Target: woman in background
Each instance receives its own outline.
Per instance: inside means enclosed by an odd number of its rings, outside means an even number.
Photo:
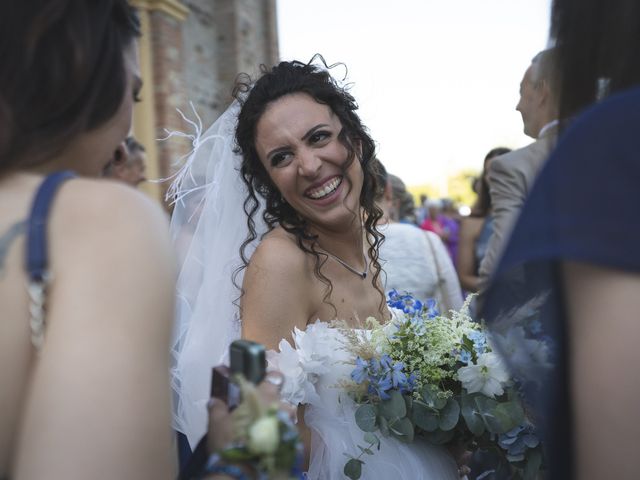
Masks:
[[[467,292],[474,293],[478,291],[479,281],[478,269],[486,250],[493,228],[493,220],[491,214],[491,198],[486,175],[491,158],[510,152],[509,148],[499,147],[491,150],[485,157],[481,174],[478,183],[477,199],[470,215],[461,221],[457,263],[456,267],[462,288]]]

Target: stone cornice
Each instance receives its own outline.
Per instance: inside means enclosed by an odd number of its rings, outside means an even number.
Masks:
[[[188,7],[178,0],[132,0],[130,4],[139,9],[149,11],[161,11],[180,21],[184,21],[187,17],[190,11]]]

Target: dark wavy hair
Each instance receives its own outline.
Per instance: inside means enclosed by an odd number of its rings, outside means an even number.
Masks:
[[[381,295],[381,311],[384,305],[384,294],[377,284],[381,269],[378,260],[378,249],[384,238],[375,226],[382,215],[380,208],[376,206],[375,195],[379,188],[378,184],[374,142],[356,113],[358,107],[353,96],[332,77],[328,71],[336,65],[328,66],[320,55],[315,55],[309,63],[294,61],[284,61],[271,68],[261,65],[261,77],[253,84],[248,76],[243,74],[237,78],[233,96],[242,104],[235,135],[238,152],[242,155],[241,176],[249,191],[244,203],[249,233],[239,252],[243,261],[242,271],[249,264],[245,252],[247,246],[257,238],[254,219],[259,207],[258,195],[263,198],[265,207],[262,217],[270,232],[278,225],[290,234],[294,235],[301,250],[315,257],[314,274],[328,287],[324,300],[327,304],[333,289],[331,281],[320,271],[329,256],[317,248],[317,236],[309,232],[307,220],[301,217],[296,210],[284,201],[279,191],[273,183],[258,155],[255,144],[257,125],[268,105],[286,95],[297,93],[307,94],[320,104],[327,105],[340,120],[342,127],[337,139],[345,146],[348,153],[347,161],[343,167],[343,172],[357,159],[361,163],[364,180],[359,199],[364,215],[363,225],[369,239],[368,254],[373,265],[373,283]]]
[[[0,174],[16,168],[23,168],[41,164],[63,151],[70,141],[79,134],[101,126],[115,114],[125,94],[126,78],[124,51],[140,33],[140,23],[135,12],[126,0],[34,0],[26,2],[14,2],[0,15],[0,57],[4,66],[0,70]]]

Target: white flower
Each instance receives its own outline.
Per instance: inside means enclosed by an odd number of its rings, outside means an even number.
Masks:
[[[458,370],[458,378],[461,382],[463,387],[470,393],[474,393],[479,392],[491,398],[502,395],[504,391],[504,384],[509,380],[509,376],[504,366],[500,357],[494,352],[488,352],[479,356],[476,364],[471,364]]]
[[[247,445],[251,453],[256,454],[273,454],[277,449],[280,441],[279,434],[279,427],[278,420],[275,416],[269,415],[259,419],[250,426]]]
[[[279,347],[280,352],[268,351],[267,356],[270,368],[278,370],[283,374],[285,380],[281,394],[281,399],[294,405],[305,403],[312,403],[319,400],[314,386],[320,376],[328,372],[333,353],[331,339],[332,331],[327,323],[317,321],[316,323],[309,325],[305,331],[295,328],[293,334],[295,349],[285,339],[281,340]]]

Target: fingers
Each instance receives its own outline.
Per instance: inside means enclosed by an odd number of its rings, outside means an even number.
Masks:
[[[266,376],[264,381],[260,384],[258,388],[264,401],[269,402],[275,403],[279,401],[280,397],[280,391],[284,382],[284,376],[279,372],[269,372]]]

